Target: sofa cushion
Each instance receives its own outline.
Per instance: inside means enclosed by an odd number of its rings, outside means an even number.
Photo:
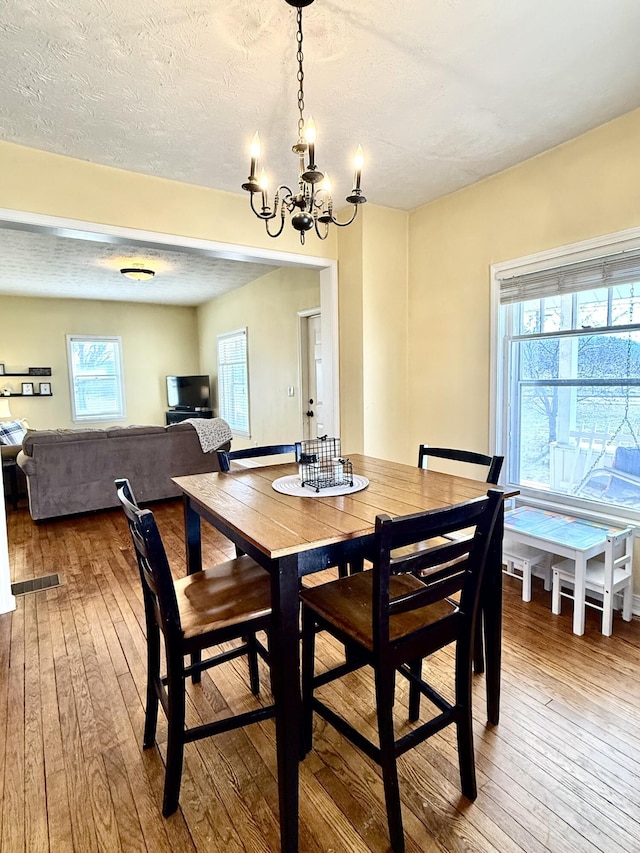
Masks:
[[[21,445],[26,432],[21,421],[17,420],[12,421],[0,422],[0,444],[9,445]]]
[[[93,429],[78,430],[70,429],[42,430],[29,430],[23,440],[23,449],[27,456],[33,456],[33,447],[36,445],[42,445],[75,441],[107,439],[107,432],[103,429],[97,428]]]

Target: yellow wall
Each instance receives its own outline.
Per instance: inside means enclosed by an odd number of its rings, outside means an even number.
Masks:
[[[251,213],[248,194],[242,192],[240,185],[247,177],[238,174],[238,195],[98,165],[5,142],[0,142],[0,173],[2,177],[2,196],[0,204],[3,208],[172,234],[335,259],[337,250],[335,232],[324,241],[310,237],[302,248],[297,232],[288,226],[276,243],[266,235],[264,225]]]
[[[490,264],[640,225],[640,110],[636,110],[575,140],[473,186],[415,211],[409,219],[409,386],[407,420],[410,443],[414,450],[420,442],[464,447],[484,451],[489,450],[490,329]]]
[[[198,308],[198,331],[201,369],[215,378],[217,374],[216,341],[217,334],[233,331],[246,326],[248,330],[248,353],[251,439],[234,438],[234,447],[293,442],[302,439],[301,408],[298,363],[298,312],[320,307],[319,275],[315,271],[291,268],[281,268]],[[287,386],[295,386],[295,397],[288,397]]]
[[[363,216],[362,212],[351,226],[339,231],[339,258],[338,275],[339,279],[338,302],[340,350],[339,354],[341,447],[344,453],[364,453],[364,440],[363,403],[364,386],[363,361]]]
[[[32,298],[0,296],[0,316],[2,320],[0,359],[8,370],[14,367],[47,366],[53,368],[51,377],[35,378],[36,390],[38,381],[50,381],[53,394],[50,398],[10,397],[11,412],[14,417],[27,419],[33,429],[72,427],[66,344],[66,334],[120,335],[122,339],[127,415],[125,423],[142,424],[164,424],[167,405],[165,376],[176,373],[199,373],[196,310],[192,308],[81,300]],[[18,392],[21,382],[31,380],[18,377],[0,377],[0,388],[11,383]],[[100,422],[88,426],[109,426],[114,422]]]
[[[374,456],[401,461],[407,456],[407,433],[402,415],[407,409],[407,358],[408,354],[407,327],[407,290],[408,256],[407,235],[408,215],[404,212],[372,206],[364,212],[365,227],[363,245],[363,376],[364,398],[363,413],[365,452]]]
[[[339,235],[339,295],[341,418],[341,435],[345,452],[361,452],[388,459],[402,460],[406,456],[404,419],[407,411],[407,327],[408,213],[367,204],[354,225]]]

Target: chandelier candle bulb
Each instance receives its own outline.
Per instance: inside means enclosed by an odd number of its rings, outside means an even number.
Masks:
[[[309,161],[309,169],[315,168],[315,157],[316,127],[313,119],[310,115],[306,123],[305,134],[305,139],[308,145]]]
[[[260,142],[259,133],[256,131],[251,144],[250,149],[251,162],[250,169],[250,180],[255,179],[257,169],[258,159],[260,155]]]
[[[263,211],[267,209],[267,201],[268,179],[264,167],[261,172],[259,184],[261,191],[262,201],[262,205]]]
[[[354,190],[359,191],[360,189],[361,177],[361,173],[364,161],[364,157],[363,152],[361,145],[358,145],[354,159],[355,172],[354,183]]]

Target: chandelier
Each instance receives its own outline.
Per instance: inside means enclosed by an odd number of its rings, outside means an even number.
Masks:
[[[299,162],[298,187],[295,193],[289,186],[282,184],[277,187],[271,205],[268,193],[268,182],[264,168],[258,178],[257,173],[260,154],[260,138],[256,131],[250,150],[250,174],[247,182],[241,187],[250,193],[251,208],[256,216],[265,222],[266,231],[270,237],[278,237],[283,231],[287,213],[291,215],[291,226],[300,233],[300,240],[304,245],[306,232],[314,229],[319,239],[327,239],[330,223],[344,228],[355,220],[359,206],[367,201],[360,188],[363,160],[362,147],[358,146],[354,160],[355,173],[353,190],[345,201],[354,207],[351,217],[345,222],[339,222],[334,215],[330,181],[327,173],[320,170],[316,164],[316,128],[311,115],[305,123],[304,116],[304,90],[302,10],[315,0],[285,0],[289,5],[297,8],[297,77],[298,83],[297,104],[299,113],[298,124],[298,141],[291,147]]]

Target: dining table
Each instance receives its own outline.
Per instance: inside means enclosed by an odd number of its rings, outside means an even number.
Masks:
[[[382,512],[392,517],[451,506],[486,494],[492,486],[485,482],[353,453],[348,456],[360,485],[359,490],[337,495],[330,489],[307,488],[303,496],[276,491],[279,483],[289,482],[299,474],[296,463],[239,467],[237,462],[230,472],[196,474],[172,478],[184,495],[187,572],[192,573],[202,569],[201,520],[205,520],[270,572],[273,616],[270,637],[271,680],[274,693],[281,852],[298,853],[299,774],[301,714],[299,644],[299,583],[307,575],[345,563],[359,564],[373,542],[376,516]],[[501,509],[490,549],[481,595],[486,670],[487,722],[499,723],[502,613],[502,555],[503,513]]]

